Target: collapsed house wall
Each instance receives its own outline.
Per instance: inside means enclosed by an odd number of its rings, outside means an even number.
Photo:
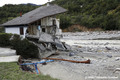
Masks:
[[[37,25],[29,25],[28,30],[28,35],[37,35]]]
[[[42,32],[45,33],[47,33],[53,35],[61,35],[61,31],[62,32],[60,28],[59,29],[60,20],[55,18],[54,17],[54,16],[50,17],[47,17],[37,21],[31,24],[29,24],[28,31],[28,35],[35,35],[39,37]]]
[[[41,26],[52,26],[52,17],[47,17],[42,19],[41,20]]]
[[[62,30],[60,28],[60,20],[56,18],[54,17],[56,16],[49,16],[51,17],[46,17],[39,20],[35,22],[30,24],[28,28],[28,36],[27,34],[26,38],[31,41],[36,45],[37,45],[39,50],[39,54],[40,58],[47,57],[51,55],[52,54],[57,53],[55,52],[59,50],[61,51],[70,50],[70,45],[68,48],[68,44],[67,46],[64,42],[63,44],[59,39],[59,36],[61,36]]]

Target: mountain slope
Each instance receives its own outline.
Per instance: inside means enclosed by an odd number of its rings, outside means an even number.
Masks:
[[[62,28],[66,28],[71,25],[74,24],[81,24],[79,25],[85,26],[89,28],[94,28],[98,27],[103,29],[106,30],[117,30],[119,29],[120,31],[120,0],[56,0],[51,3],[56,4],[57,4],[69,10],[68,11],[66,14],[62,15],[60,15],[61,21],[62,25],[61,23]]]
[[[0,24],[1,24],[14,18],[21,15],[19,14],[22,13],[23,14],[28,12],[38,7],[39,7],[39,6],[31,4],[21,4],[17,5],[7,4],[7,5],[2,6],[4,7],[0,7]]]
[[[61,28],[63,29],[67,28],[72,25],[74,24],[78,24],[82,26],[84,26],[88,28],[101,28],[105,30],[120,30],[120,0],[55,0],[50,3],[52,4],[58,4],[58,5],[63,7],[68,10],[68,12],[63,14],[58,15],[58,16],[61,20]],[[27,4],[25,4],[15,5],[10,4],[6,5],[2,6],[4,7],[0,7],[0,24],[1,24],[16,17],[20,15],[20,12],[24,13],[23,14],[32,10],[40,6],[35,5]]]

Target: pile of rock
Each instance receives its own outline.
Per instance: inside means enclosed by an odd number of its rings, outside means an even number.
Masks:
[[[40,57],[40,58],[44,58],[49,56],[53,54],[56,54],[58,50],[59,51],[67,51],[71,50],[71,47],[68,45],[64,43],[66,42],[61,42],[60,39],[55,36],[45,33],[41,33],[41,34],[38,39],[33,37],[27,37],[28,40],[33,41],[31,42],[38,46]]]

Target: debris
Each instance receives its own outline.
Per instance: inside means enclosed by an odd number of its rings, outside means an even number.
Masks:
[[[21,64],[21,69],[24,71],[28,71],[33,72],[33,70],[30,66],[22,65]]]
[[[55,43],[56,46],[58,50],[65,50],[65,49],[62,43]]]
[[[68,54],[70,55],[68,56],[74,56],[74,53],[72,52]]]
[[[57,50],[66,50],[63,43],[58,39],[55,39],[54,45],[55,43]]]
[[[66,44],[65,42],[62,42],[64,46],[66,49],[67,50],[71,50],[71,46]]]
[[[113,73],[117,72],[115,71],[120,71],[120,68],[116,68],[114,72]]]
[[[108,50],[110,50],[112,49],[108,47],[104,47]]]
[[[107,57],[112,58],[112,55],[107,55]]]
[[[40,55],[41,58],[48,57],[55,54],[55,50],[51,51],[47,51],[47,50],[44,52],[40,53],[41,57]]]
[[[116,61],[120,60],[120,57],[118,57],[114,60]]]
[[[37,39],[37,40],[33,38],[33,40],[31,36],[30,39],[28,35],[27,38],[27,39],[31,41],[29,42],[36,44],[34,45],[38,46],[39,52],[39,58],[48,57],[55,53],[55,51],[59,50],[60,51],[64,51],[69,50],[72,48],[70,46],[66,44],[61,42],[60,39],[57,38],[57,37],[47,33],[42,32],[39,37],[39,39]]]
[[[20,64],[22,69],[26,71],[28,71],[30,70],[31,72],[31,69],[25,65],[34,65],[35,67],[36,73],[39,74],[40,72],[37,66],[37,64],[45,64],[49,62],[53,62],[55,60],[48,60],[46,61],[42,61],[34,63],[26,63]]]
[[[53,39],[52,35],[48,34],[43,32],[44,33],[41,33],[39,38],[39,42],[54,42]]]
[[[76,63],[86,63],[90,64],[90,59],[89,59],[86,61],[77,61],[64,59],[54,58],[44,58],[42,59],[54,60],[58,60],[71,62]]]
[[[37,44],[36,42],[36,44],[40,49],[41,51],[45,51],[47,49],[42,45],[44,44]]]
[[[55,55],[59,55],[60,53],[59,54],[57,50],[56,52],[51,54],[52,55],[47,56],[50,57]]]

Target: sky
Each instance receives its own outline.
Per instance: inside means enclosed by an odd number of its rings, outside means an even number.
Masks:
[[[38,4],[39,5],[47,3],[49,1],[53,1],[51,0],[0,0],[0,7],[1,7],[6,4],[16,4],[29,3]]]

